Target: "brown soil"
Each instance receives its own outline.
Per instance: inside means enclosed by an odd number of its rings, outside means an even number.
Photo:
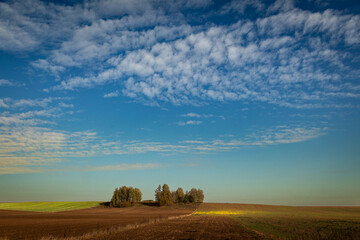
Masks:
[[[153,219],[166,219],[171,216],[178,216],[192,213],[195,209],[187,209],[155,207],[149,207],[143,206],[141,207],[136,207],[119,209],[99,207],[87,209],[52,213],[45,213],[18,211],[0,210],[0,238],[17,239],[38,239],[44,236],[64,237],[77,236],[96,231],[103,231],[107,229],[135,224],[147,223]]]
[[[91,239],[112,240],[120,239],[125,240],[138,240],[142,239],[155,240],[181,239],[185,240],[192,239],[196,240],[205,239],[210,239],[214,240],[221,239],[231,239],[258,240],[263,239],[260,235],[245,229],[239,224],[239,222],[231,218],[224,216],[192,216],[168,220],[133,229],[131,229],[97,237]]]

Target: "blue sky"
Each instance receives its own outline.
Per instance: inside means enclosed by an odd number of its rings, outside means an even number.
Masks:
[[[355,1],[282,1],[223,1],[201,0],[160,1],[154,0],[132,1],[123,0],[50,2],[27,0],[28,1],[0,1],[0,201],[65,200],[109,200],[114,188],[124,185],[139,187],[143,192],[143,199],[153,199],[153,192],[158,184],[168,183],[171,189],[196,187],[204,190],[206,201],[303,205],[359,205],[360,137],[360,4]]]

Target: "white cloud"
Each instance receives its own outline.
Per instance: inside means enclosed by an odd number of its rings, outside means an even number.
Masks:
[[[5,79],[0,79],[0,87],[5,86],[18,87],[26,85],[24,83],[20,83],[18,82],[12,81]]]
[[[60,102],[59,105],[59,107],[66,108],[72,108],[75,106],[72,104],[67,104],[63,102]]]
[[[196,113],[189,113],[181,115],[183,117],[190,117],[197,118],[201,118],[201,115]]]
[[[37,107],[44,108],[48,106],[54,102],[69,100],[69,98],[67,97],[47,97],[47,98],[27,99],[18,99],[6,98],[0,99],[0,103],[1,102],[3,106],[4,104],[8,107],[15,109],[16,108],[20,108]],[[63,105],[66,103],[60,103],[58,104],[62,107],[69,107],[69,105]]]
[[[317,12],[296,8],[294,1],[278,0],[266,7],[262,1],[232,1],[224,4],[221,9],[212,11],[209,7],[214,3],[208,0],[188,1],[160,1],[146,0],[142,2],[122,0],[90,1],[70,6],[33,0],[0,3],[0,48],[6,51],[25,51],[45,47],[45,58],[35,60],[31,66],[53,73],[62,82],[50,89],[73,90],[79,88],[91,88],[116,82],[120,87],[117,93],[146,104],[157,105],[161,103],[202,105],[217,101],[249,101],[262,102],[296,108],[337,107],[353,105],[347,98],[358,99],[360,92],[358,88],[358,72],[356,50],[360,43],[360,15],[329,9]],[[211,15],[234,14],[231,24],[218,25],[215,21],[204,25],[194,25],[192,19],[202,22]],[[257,15],[256,19],[243,16],[248,9],[256,10]],[[198,9],[206,10],[200,13],[200,18],[188,17]],[[74,75],[71,69],[81,69],[79,75]],[[1,106],[9,105],[3,100]],[[341,87],[336,89],[331,86]]]
[[[33,173],[39,173],[44,171],[44,170],[40,168],[24,167],[1,167],[0,165],[0,175],[9,174],[16,174]]]
[[[84,168],[83,170],[86,171],[123,171],[136,170],[155,169],[160,168],[160,165],[157,163],[137,163],[133,164],[117,164],[113,165],[95,166],[89,166]]]
[[[0,107],[4,108],[8,108],[10,107],[6,104],[4,99],[0,99]]]
[[[65,67],[57,65],[55,65],[46,60],[42,59],[39,59],[31,63],[32,66],[36,68],[41,69],[48,72],[52,73],[57,76],[59,73],[65,70]]]
[[[0,113],[0,125],[11,126],[33,126],[42,125],[55,124],[52,120],[60,117],[66,115],[71,115],[73,112],[65,109],[75,107],[71,104],[67,104],[63,101],[69,100],[69,98],[59,97],[47,97],[49,98],[35,99],[16,99],[8,98],[0,99],[0,107],[6,108],[6,111]]]
[[[259,11],[265,8],[265,5],[259,0],[244,0],[240,1],[234,0],[224,5],[220,11],[220,14],[227,14],[234,11],[240,13],[240,14],[244,14],[246,9],[250,7],[257,9],[255,10]]]
[[[94,156],[133,154],[140,154],[150,152],[156,152],[163,153],[170,152],[213,151],[218,151],[235,149],[247,146],[262,146],[303,142],[319,137],[326,134],[326,128],[295,126],[281,126],[256,132],[240,137],[229,137],[212,140],[190,140],[182,141],[177,144],[170,144],[158,142],[131,141],[123,142],[117,141],[113,142],[105,140],[98,136],[96,132],[85,131],[72,133],[45,128],[30,126],[8,128],[3,126],[0,130],[0,167],[28,166],[38,166],[47,165],[58,161],[62,161],[66,158],[74,158]]]
[[[37,0],[28,0],[26,1],[9,1],[0,3],[0,49],[7,51],[32,51],[44,46],[41,45],[59,46],[59,40],[64,41],[65,43],[61,44],[65,51],[69,47],[79,48],[78,57],[91,56],[91,54],[102,54],[101,50],[106,51],[107,47],[105,46],[108,42],[101,46],[101,44],[92,49],[87,37],[91,37],[91,31],[97,31],[93,28],[100,27],[105,31],[109,31],[109,27],[102,23],[108,22],[109,23],[118,21],[113,19],[118,18],[120,24],[117,29],[121,28],[130,30],[136,28],[142,28],[146,26],[154,26],[159,24],[184,22],[181,10],[205,8],[213,3],[209,0],[187,1],[189,0],[177,1],[158,1],[149,0],[139,1],[117,0],[107,0],[103,1],[93,0],[71,5],[72,6],[59,3],[49,3]],[[55,66],[52,62],[36,61],[33,66],[56,72],[63,70],[61,67]],[[53,58],[65,65],[68,64],[76,64],[76,62],[72,62],[71,56],[65,55],[60,52],[54,52]],[[125,43],[126,37],[122,39],[119,34],[120,38],[114,39],[118,44]],[[165,16],[166,11],[176,13],[171,16]],[[84,40],[83,45],[74,41],[80,39]],[[72,38],[74,38],[67,45],[65,41]],[[105,36],[100,33],[99,37]],[[141,42],[141,36],[138,36]]]
[[[30,107],[43,105],[44,109],[15,113],[3,112],[0,117],[0,174],[31,173],[48,171],[55,168],[48,168],[54,164],[70,159],[75,162],[78,158],[101,157],[109,155],[142,154],[150,152],[161,153],[203,153],[234,150],[244,147],[263,146],[301,142],[310,140],[326,134],[326,128],[316,127],[308,127],[299,125],[291,126],[281,126],[254,132],[243,136],[227,136],[211,140],[187,140],[176,143],[152,142],[139,140],[133,141],[111,141],[98,135],[96,131],[87,131],[71,132],[54,129],[46,119],[56,117],[62,113],[61,109],[51,108],[40,99],[33,101],[27,99],[25,106]],[[90,171],[150,169],[160,167],[155,163],[147,164],[120,164],[105,166],[89,166],[81,169]],[[203,122],[190,120],[176,124],[183,126],[188,125],[197,125]],[[23,101],[14,101],[7,99],[12,103],[16,104]],[[44,128],[44,124],[49,125]]]
[[[295,8],[294,0],[276,0],[275,2],[268,7],[268,12],[271,12],[282,11],[286,12]]]
[[[106,58],[110,64],[116,59],[108,59],[113,54],[122,51],[136,49],[151,46],[160,41],[171,40],[187,35],[191,31],[191,27],[187,25],[174,26],[170,27],[166,26],[156,26],[148,30],[138,31],[133,31],[128,29],[127,22],[122,19],[108,20],[101,20],[94,22],[89,26],[85,26],[76,30],[71,40],[62,43],[61,48],[53,51],[50,58],[46,60],[42,59],[35,62],[33,65],[39,68],[47,69],[54,72],[62,71],[67,67],[75,66],[79,67],[94,61],[104,61]],[[140,21],[144,17],[155,19],[144,19],[143,23],[152,26],[164,20],[157,19],[159,16],[138,16],[135,21]]]
[[[24,51],[33,50],[40,46],[40,44],[46,42],[47,44],[56,42],[55,39],[62,39],[66,36],[71,35],[71,31],[81,22],[91,21],[94,17],[93,11],[82,8],[79,4],[72,7],[50,3],[46,3],[36,0],[29,0],[27,1],[18,1],[0,2],[0,49],[7,51]]]
[[[108,93],[104,95],[104,98],[108,98],[115,97],[119,96],[119,92],[117,89],[116,91]]]
[[[190,144],[202,144],[207,143],[205,141],[195,140],[184,140],[186,141],[182,141],[179,143]]]
[[[220,151],[226,151],[243,148],[244,147],[255,147],[275,145],[282,144],[288,144],[308,141],[312,139],[320,137],[326,135],[327,127],[307,127],[299,125],[295,126],[278,126],[273,128],[261,130],[256,131],[247,135],[240,137],[236,137],[232,135],[228,137],[219,138],[211,141],[205,141],[191,140],[181,142],[191,144],[190,149],[201,152],[205,153],[211,151],[217,152]]]
[[[66,157],[75,157],[90,156],[96,153],[96,143],[91,148],[89,146],[95,138],[95,134],[92,132],[79,132],[71,133],[55,130],[48,128],[27,125],[21,126],[5,126],[0,127],[0,167],[17,166],[25,166],[23,165],[33,166],[46,165],[54,162],[61,161]]]
[[[353,83],[353,89],[346,89],[330,90],[329,85],[338,85],[345,75],[349,79],[356,79],[356,71],[349,71],[346,61],[351,61],[351,54],[340,51],[332,47],[339,43],[356,44],[357,35],[360,31],[354,23],[358,21],[358,16],[341,14],[330,10],[320,13],[313,13],[289,7],[277,14],[258,19],[254,22],[248,21],[241,21],[229,26],[213,26],[205,30],[191,30],[183,31],[184,35],[179,39],[166,38],[164,42],[153,41],[143,49],[127,48],[131,50],[109,59],[110,67],[99,73],[84,77],[74,77],[63,81],[54,89],[73,89],[83,87],[92,87],[116,81],[123,85],[122,94],[136,100],[147,102],[170,102],[175,105],[190,104],[198,105],[210,101],[237,101],[246,100],[266,102],[283,106],[296,107],[306,106],[319,107],[325,107],[334,105],[338,98],[346,98],[350,96],[358,96],[359,92]],[[306,36],[311,32],[316,33],[320,37],[314,38]],[[349,29],[340,29],[340,26],[349,26]],[[327,42],[328,35],[333,41]],[[324,65],[332,68],[322,67]]]
[[[0,86],[12,86],[15,84],[10,81],[5,79],[0,79]]]
[[[198,125],[202,123],[202,121],[198,121],[190,120],[189,121],[185,121],[184,123],[184,121],[180,121],[176,123],[176,124],[180,126],[193,125]]]
[[[10,174],[14,174],[37,173],[41,173],[57,171],[113,171],[124,171],[137,170],[156,169],[161,168],[160,164],[156,163],[135,163],[133,164],[116,164],[112,165],[92,166],[85,166],[80,168],[74,167],[70,168],[47,168],[43,166],[39,166],[35,167],[31,166],[8,166],[2,167],[0,164],[0,175]]]

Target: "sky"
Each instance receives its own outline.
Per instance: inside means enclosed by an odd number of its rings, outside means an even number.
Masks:
[[[0,1],[0,201],[51,201],[110,200],[114,189],[123,185],[137,187],[143,191],[143,199],[154,199],[154,190],[160,184],[167,183],[173,191],[182,186],[187,191],[193,187],[204,189],[205,201],[292,205],[360,205],[360,1],[286,0],[245,0],[241,1],[191,0],[121,0],[55,1],[23,0],[25,1]]]

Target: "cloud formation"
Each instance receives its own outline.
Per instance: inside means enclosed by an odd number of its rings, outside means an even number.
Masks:
[[[298,108],[331,107],[342,106],[336,103],[339,99],[360,98],[358,86],[348,82],[343,82],[343,78],[356,79],[357,70],[347,65],[351,58],[351,53],[338,50],[337,46],[343,44],[356,48],[360,42],[360,16],[340,13],[330,9],[323,12],[312,12],[290,7],[283,7],[283,11],[277,12],[279,2],[273,6],[275,14],[254,20],[240,20],[230,25],[214,26],[203,29],[188,25],[180,25],[176,27],[156,27],[150,30],[127,33],[123,32],[120,36],[127,37],[127,44],[140,44],[129,46],[119,44],[123,49],[108,47],[115,52],[101,51],[107,59],[108,68],[95,74],[85,77],[78,76],[63,81],[55,88],[70,90],[84,87],[89,88],[114,82],[119,82],[123,84],[122,94],[136,100],[162,102],[169,102],[176,105],[204,103],[208,101],[235,101],[250,100]],[[78,59],[79,51],[67,51],[67,55]],[[139,43],[138,36],[131,37],[134,34],[140,34],[144,43]],[[94,50],[100,45],[92,41],[90,45]],[[85,58],[90,59],[100,54],[87,54]],[[115,35],[114,29],[105,34]],[[167,37],[158,37],[158,32]],[[112,40],[107,46],[117,42]],[[59,48],[58,52],[65,52]],[[91,37],[85,41],[91,41]]]
[[[295,109],[359,107],[360,94],[359,75],[360,15],[351,11],[326,8],[316,11],[304,10],[294,1],[277,0],[270,3],[259,0],[231,1],[224,3],[202,0],[159,1],[155,0],[134,1],[120,0],[92,0],[70,5],[33,0],[20,1],[4,1],[0,3],[0,50],[16,54],[23,53],[36,57],[30,64],[33,73],[44,73],[56,77],[46,87],[46,94],[59,94],[99,87],[98,96],[106,98],[121,97],[149,105],[160,106],[167,104],[179,106],[188,105],[201,106],[227,102],[262,103]],[[181,141],[163,142],[154,140],[126,139],[111,141],[95,130],[83,131],[64,131],[56,126],[56,119],[73,114],[76,108],[68,97],[19,98],[0,98],[0,173],[13,172],[41,172],[46,166],[83,157],[98,157],[114,155],[154,153],[193,153],[200,154],[234,150],[246,147],[259,147],[308,141],[326,134],[327,129],[322,126],[299,124],[272,127],[239,135],[214,137],[210,139],[189,139]],[[175,113],[180,119],[172,121],[173,125],[183,126],[183,130],[200,125],[211,118],[226,118],[222,115],[195,113],[201,110],[185,110],[184,114]],[[156,168],[158,165],[120,164],[93,167],[89,165],[88,170],[122,170]],[[0,87],[21,85],[6,79],[0,79]],[[107,86],[117,86],[113,90]]]
[[[360,44],[360,15],[334,9],[311,11],[302,9],[292,1],[279,0],[269,4],[261,1],[231,1],[218,8],[213,8],[213,2],[205,0],[191,1],[141,1],[141,5],[134,1],[117,0],[91,1],[70,6],[33,0],[18,2],[1,2],[1,28],[0,48],[7,51],[33,50],[39,48],[45,42],[52,47],[45,57],[35,60],[32,64],[35,68],[53,73],[61,82],[52,88],[58,90],[72,90],[82,88],[91,88],[116,82],[120,86],[119,93],[105,93],[104,98],[121,94],[130,98],[147,104],[170,103],[176,105],[199,105],[211,102],[246,101],[263,102],[293,108],[333,108],[354,106],[353,101],[360,99],[359,85],[356,83],[359,75],[357,52]],[[226,18],[229,24],[219,24],[210,18],[214,16]],[[194,14],[208,20],[209,24],[199,24],[200,18],[192,17]],[[82,69],[86,74],[67,74],[75,69]],[[256,17],[247,17],[247,10],[255,10]]]
[[[0,174],[21,173],[28,173],[48,171],[47,167],[70,159],[74,162],[83,157],[102,157],[110,155],[143,154],[151,152],[158,153],[195,153],[200,154],[238,149],[245,147],[257,147],[308,141],[326,134],[326,127],[308,127],[299,125],[289,126],[280,126],[269,129],[258,130],[243,136],[225,136],[210,140],[189,140],[172,143],[126,139],[114,141],[107,140],[94,131],[85,131],[73,132],[57,130],[52,127],[52,122],[45,119],[56,117],[56,114],[63,114],[60,109],[54,113],[46,104],[49,100],[42,99],[30,100],[7,100],[15,107],[18,102],[32,103],[25,106],[44,106],[42,110],[17,113],[2,113],[0,120]],[[142,164],[117,164],[113,166],[88,166],[83,169],[90,171],[121,170],[148,169],[160,167],[156,163]],[[202,122],[191,120],[179,123],[179,125],[196,125]],[[63,106],[65,110],[70,106]]]
[[[63,98],[45,98],[43,99],[6,99],[2,102],[10,112],[3,112],[0,116],[0,174],[25,173],[33,173],[49,171],[54,171],[54,167],[58,163],[70,160],[75,163],[81,158],[94,157],[100,158],[106,156],[154,153],[166,154],[171,153],[185,154],[189,153],[198,154],[226,151],[248,147],[268,146],[278,144],[286,144],[306,141],[325,135],[327,129],[322,127],[308,127],[300,125],[288,126],[280,126],[269,129],[258,130],[243,136],[225,136],[210,140],[188,140],[170,143],[162,142],[125,139],[112,141],[101,136],[95,131],[69,131],[57,130],[52,120],[64,114],[68,114],[67,109],[75,107],[65,103]],[[158,164],[154,163],[144,164],[124,164],[120,163],[112,166],[88,166],[83,169],[87,171],[127,170],[159,168]],[[179,126],[202,124],[200,120],[189,120],[184,122],[178,122]],[[192,113],[184,115],[186,117],[204,117],[209,116]],[[17,109],[23,109],[19,113]]]

